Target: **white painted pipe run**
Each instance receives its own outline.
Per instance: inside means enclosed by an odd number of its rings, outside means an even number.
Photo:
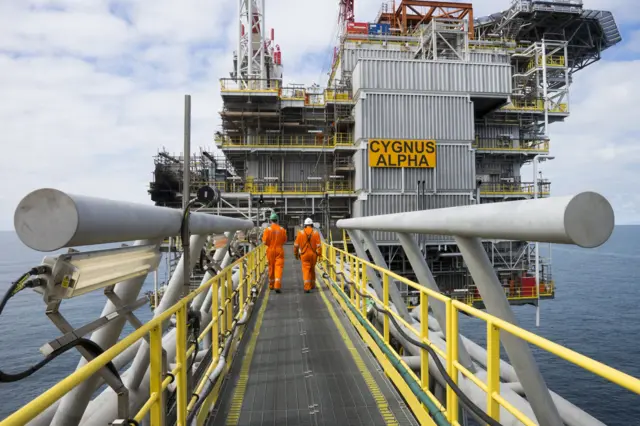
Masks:
[[[106,419],[113,419],[117,412],[117,399],[115,394],[112,389],[107,388],[90,403],[84,413],[81,424],[84,426],[103,426]],[[136,413],[149,397],[149,369],[147,369],[139,385],[136,389],[130,389],[130,412]],[[172,329],[163,336],[163,347],[167,353],[167,360],[174,360],[176,353],[176,339],[175,334],[176,330]],[[131,375],[134,373],[131,368],[121,376],[125,383],[132,381]]]
[[[85,196],[67,194],[56,189],[44,188],[32,192],[21,200],[14,214],[14,227],[19,237],[24,244],[35,250],[48,252],[67,247],[81,246],[147,239],[160,239],[171,236],[179,235],[182,222],[182,212],[176,209],[117,201]],[[247,230],[253,227],[252,221],[200,213],[190,213],[189,229],[192,235],[219,234],[233,229],[240,230]]]
[[[536,419],[529,403],[524,397],[524,393],[513,367],[506,361],[500,359],[500,377],[506,382],[511,382],[508,387],[503,386],[501,390],[501,396],[532,419]],[[604,424],[551,390],[549,391],[564,423],[568,426],[604,426]],[[476,376],[483,382],[487,382],[486,364],[487,354],[485,349],[471,340],[461,335],[461,339],[471,357],[477,364]],[[460,373],[459,378],[459,386],[476,404],[482,408],[486,407],[486,393]],[[435,346],[446,352],[446,341],[435,317],[429,316],[429,328],[428,337]],[[390,323],[390,332],[402,345],[411,356],[405,358],[410,367],[419,357],[420,349],[407,341],[400,335],[393,323]],[[505,409],[501,407],[501,424],[506,425],[522,425],[519,421]],[[447,385],[430,356],[429,363],[429,372],[443,386]],[[412,318],[416,321],[415,328],[420,330],[420,307],[418,306],[411,313]],[[403,326],[403,331],[409,335],[419,339],[412,331]],[[375,296],[375,291],[370,285],[367,289],[371,295]],[[395,306],[390,302],[389,308],[397,313]],[[351,265],[345,264],[345,272],[349,271]],[[376,318],[382,322],[380,315],[376,311]],[[446,361],[440,357],[441,362],[446,366]]]
[[[614,223],[614,212],[608,201],[602,195],[592,192],[584,192],[577,195],[571,196],[466,206],[384,215],[338,220],[337,227],[344,229],[446,235],[495,239],[572,244],[587,248],[597,247],[607,241],[613,231]]]

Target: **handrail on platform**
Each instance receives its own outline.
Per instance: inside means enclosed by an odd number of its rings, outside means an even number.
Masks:
[[[420,380],[420,389],[427,389],[429,361],[425,348],[446,361],[446,374],[433,376],[447,389],[446,412],[450,424],[458,424],[458,396],[468,398],[466,407],[486,408],[486,414],[496,421],[503,416],[509,424],[519,421],[531,426],[534,420],[540,424],[568,424],[577,425],[598,424],[597,420],[548,389],[527,343],[533,344],[640,395],[640,380],[627,375],[519,328],[501,284],[482,244],[482,239],[496,239],[576,245],[587,248],[598,247],[608,240],[614,228],[614,212],[608,201],[598,193],[586,192],[574,196],[476,205],[338,220],[337,227],[347,230],[358,257],[332,247],[327,247],[334,290],[345,296],[344,280],[338,286],[335,275],[338,270],[352,282],[349,297],[362,318],[366,318],[366,306],[359,294],[365,295],[384,310],[383,333],[386,345],[389,341],[389,318],[394,324],[395,337],[409,341],[407,348],[420,352],[422,376]],[[412,234],[452,235],[486,307],[487,313],[442,295],[421,250]],[[387,270],[386,262],[377,246],[373,232],[395,232],[418,280],[418,284]],[[475,364],[458,329],[458,312],[487,321],[488,353],[477,358],[483,349],[473,343]],[[421,293],[420,330],[415,329],[395,286],[390,286],[390,279],[403,283]],[[445,337],[427,335],[427,319],[430,308]],[[524,390],[525,400],[509,386],[500,386],[501,372]],[[419,412],[424,402],[403,392],[414,412]],[[500,361],[499,350],[501,340],[513,367]],[[486,365],[488,381],[485,385],[475,373]],[[420,341],[411,342],[403,330],[420,337]],[[368,262],[363,239],[375,263]],[[385,371],[393,378],[393,369],[388,362]],[[396,386],[401,387],[403,381],[395,375]],[[369,295],[369,281],[376,296]],[[392,363],[406,367],[399,358]],[[428,396],[432,403],[437,402],[432,394]],[[414,374],[412,380],[419,380]],[[453,388],[459,386],[459,393]]]
[[[387,348],[392,350],[396,358],[393,362],[401,364],[409,373],[412,379],[422,387],[434,404],[445,413],[448,422],[458,425],[458,397],[448,385],[446,409],[429,390],[429,377],[428,350],[420,348],[421,367],[419,376],[415,374],[390,345],[390,320],[404,326],[423,343],[431,348],[445,361],[447,373],[457,385],[459,374],[464,375],[487,394],[486,413],[494,419],[500,421],[499,406],[503,407],[526,426],[536,425],[535,419],[531,419],[501,396],[500,375],[500,332],[507,333],[550,353],[630,391],[640,395],[640,380],[521,328],[497,317],[450,298],[377,265],[331,245],[323,243],[323,256],[329,267],[321,266],[330,280],[332,292],[338,297],[340,292],[359,313],[361,318],[367,319],[367,305],[364,295],[389,314],[383,317],[383,332],[374,331],[383,339]],[[487,323],[488,377],[487,383],[463,366],[459,359],[459,336],[458,319],[461,312]],[[397,313],[390,302],[389,286],[394,280],[403,283],[420,294],[420,304],[417,308],[421,314],[420,329],[410,324]],[[446,311],[446,340],[446,350],[442,350],[428,338],[429,307],[433,300],[444,303]],[[368,267],[380,274],[383,282],[383,299],[369,293],[367,273]],[[425,419],[430,415],[413,395],[403,393],[414,414],[418,413],[418,420]],[[392,367],[384,370],[400,390],[405,379]],[[366,319],[374,329],[374,324]]]
[[[162,394],[175,378],[177,399],[177,425],[187,425],[187,413],[193,408],[194,402],[187,393],[187,361],[198,347],[192,345],[186,346],[187,338],[187,307],[198,295],[208,290],[212,291],[211,312],[217,312],[197,338],[199,343],[211,332],[212,349],[213,357],[209,368],[195,389],[196,394],[202,390],[209,375],[216,365],[222,351],[220,343],[242,316],[246,305],[252,297],[252,288],[256,288],[258,293],[264,281],[264,273],[267,267],[266,258],[266,247],[261,245],[224,269],[217,275],[153,319],[146,323],[98,356],[1,422],[1,426],[25,425],[74,388],[91,377],[121,353],[148,336],[150,348],[150,396],[132,419],[139,423],[150,413],[150,425],[164,425],[164,410]],[[170,372],[164,370],[162,338],[163,324],[174,315],[176,315],[176,367]],[[232,271],[237,268],[240,275],[237,289],[233,290]],[[198,414],[198,424],[202,425],[208,412],[208,406]],[[219,289],[223,289],[222,300],[218,300]]]

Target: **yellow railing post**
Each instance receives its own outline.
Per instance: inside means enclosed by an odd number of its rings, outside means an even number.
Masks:
[[[458,311],[452,299],[449,299],[450,308],[451,312],[449,328],[451,329],[450,333],[451,339],[451,351],[452,349],[451,357],[452,361],[451,364],[451,368],[448,372],[453,381],[457,386],[458,382],[458,370],[456,366],[459,359],[459,349],[458,345],[459,341],[458,318]],[[458,402],[458,395],[452,392],[452,411],[450,420],[452,424],[457,424],[459,415]]]
[[[330,246],[330,262],[331,268],[330,273],[331,278],[334,283],[337,281],[336,270],[336,251],[334,246]]]
[[[177,417],[176,421],[178,426],[186,426],[187,410],[187,366],[186,355],[187,347],[186,343],[187,337],[187,325],[186,304],[183,302],[176,314],[177,327],[176,336],[177,340],[176,345],[176,363],[179,369],[177,373]]]
[[[219,342],[220,331],[219,308],[219,278],[217,277],[213,279],[211,288],[212,294],[212,306],[211,308],[213,325],[212,326],[212,360],[218,360]]]
[[[389,304],[389,277],[387,273],[383,273],[383,306],[386,311],[390,311]],[[383,315],[383,332],[384,340],[387,344],[390,342],[389,315]]]
[[[343,252],[340,252],[340,256],[341,272],[342,272],[340,281],[341,283],[341,288],[344,293],[345,285],[345,274],[344,276],[345,268],[345,260],[346,262],[345,256]]]
[[[241,260],[239,264],[238,275],[238,292],[239,290],[238,296],[239,312],[242,312],[244,305],[245,290],[244,269],[244,264]]]
[[[457,336],[454,337],[452,323],[454,322],[452,300],[448,299],[446,302],[446,350],[447,372],[453,379],[455,370],[454,363],[454,352],[457,348],[454,347],[457,342]],[[447,405],[447,419],[453,424],[454,419],[457,419],[457,415],[458,405],[457,396],[454,392],[451,386],[447,385],[447,391],[446,395]]]
[[[357,310],[360,306],[360,299],[361,277],[361,269],[360,267],[361,263],[358,258],[355,260],[356,264],[356,275],[355,290],[357,290],[358,291],[354,291],[355,295],[356,308]]]
[[[368,282],[367,279],[367,266],[363,262],[361,289],[360,289],[363,295],[367,295]],[[361,313],[365,319],[367,317],[366,306],[366,300],[367,300],[364,296],[362,299],[361,309]]]
[[[217,314],[218,318],[218,321],[220,325],[219,330],[219,336],[225,336],[227,328],[226,319],[226,307],[225,303],[226,295],[226,284],[222,276],[218,281],[219,292],[220,296],[218,302],[218,310]]]
[[[350,263],[350,276],[352,285],[350,287],[350,299],[353,304],[355,301],[355,295],[354,286],[357,285],[357,261],[355,256],[351,256]]]
[[[162,355],[163,351],[162,344],[162,328],[159,323],[150,331],[150,396],[156,395],[158,400],[151,406],[150,419],[152,425],[161,425],[163,421],[164,402],[162,396],[163,366]]]
[[[498,401],[493,397],[494,393],[500,393],[500,348],[499,329],[491,321],[487,321],[487,386],[488,390],[487,395],[487,414],[497,421],[500,419],[500,409]]]
[[[230,331],[232,326],[233,318],[233,287],[232,268],[229,266],[226,275],[226,287],[225,308],[224,310],[226,318],[226,329]]]
[[[424,341],[428,339],[428,294],[424,291],[420,291],[420,302],[421,342],[424,343]],[[429,382],[429,372],[428,353],[426,349],[421,349],[420,353],[421,357],[421,385],[423,389],[428,390]]]

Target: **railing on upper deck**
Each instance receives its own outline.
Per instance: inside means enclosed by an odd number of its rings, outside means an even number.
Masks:
[[[264,181],[260,181],[256,180],[238,181],[230,181],[206,182],[206,184],[216,188],[222,192],[233,193],[246,193],[268,195],[282,194],[283,195],[322,195],[326,193],[342,195],[351,194],[355,194],[354,183],[350,180],[331,180],[327,181],[319,180],[315,180],[292,182]]]
[[[520,286],[512,288],[503,288],[506,298],[511,302],[532,302],[537,300],[538,296],[541,298],[552,298],[555,294],[555,284],[553,281],[547,282],[540,281],[538,288],[538,292],[536,292],[536,287],[524,287]],[[482,305],[482,298],[477,287],[475,286],[470,286],[463,292],[453,292],[447,295],[455,300],[465,303],[470,306]]]
[[[255,136],[248,138],[244,136],[216,136],[215,141],[218,146],[222,148],[267,148],[290,149],[304,149],[323,148],[332,149],[336,147],[353,147],[354,145],[352,133],[336,133],[331,136],[303,134],[299,135],[265,135]]]
[[[530,101],[519,100],[517,99],[512,99],[511,103],[508,104],[502,107],[500,110],[505,111],[512,111],[510,110],[519,111],[544,112],[545,108],[543,99],[538,99]],[[569,113],[569,105],[566,103],[559,103],[557,104],[552,104],[549,108],[549,113]]]
[[[549,141],[537,140],[496,139],[482,138],[476,138],[472,146],[480,152],[486,151],[490,152],[494,151],[520,153],[549,153]]]
[[[600,195],[588,192],[574,196],[470,206],[339,220],[337,226],[348,231],[357,256],[327,244],[323,245],[325,263],[321,267],[325,273],[323,277],[390,377],[422,424],[459,425],[459,399],[464,393],[466,410],[472,410],[485,423],[494,424],[502,419],[505,424],[600,424],[593,417],[556,395],[551,397],[528,345],[532,345],[640,395],[640,380],[547,340],[519,327],[480,238],[573,244],[588,248],[602,245],[613,232],[614,216],[610,204]],[[454,300],[441,293],[419,247],[411,234],[452,235],[486,306],[487,313],[474,308],[463,301]],[[420,284],[389,271],[373,237],[372,231],[395,232]],[[459,334],[459,313],[485,321],[487,332],[487,352]],[[409,315],[393,281],[401,282],[420,294],[420,305]],[[391,334],[412,355],[419,355],[419,375],[415,374],[391,343]],[[429,390],[433,378],[438,385],[447,389],[444,407]],[[377,318],[382,313],[382,332],[366,316],[371,309]],[[513,367],[500,360],[501,340]],[[523,393],[515,394],[513,384],[519,379]],[[363,239],[374,262],[369,262]],[[439,374],[429,375],[435,366]]]
[[[280,93],[280,87],[281,83],[280,80],[274,79],[254,79],[240,80],[232,78],[222,78],[220,81],[220,90],[223,92],[254,92],[258,93],[262,92],[267,93]]]
[[[535,185],[532,183],[524,183],[518,182],[510,183],[482,182],[480,185],[480,194],[486,196],[524,196],[533,197],[535,194]],[[543,182],[539,183],[538,196],[541,197],[550,195],[550,182]]]
[[[274,79],[250,79],[240,80],[232,78],[222,78],[220,81],[220,90],[224,93],[230,92],[237,93],[270,93],[277,94],[278,98],[284,101],[293,101],[304,102],[304,106],[315,107],[323,107],[330,103],[353,103],[353,97],[351,91],[347,89],[321,89],[317,87],[306,88],[302,87],[282,87],[280,80]]]

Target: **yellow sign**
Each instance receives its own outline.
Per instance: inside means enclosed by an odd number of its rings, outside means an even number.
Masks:
[[[370,139],[368,143],[369,167],[408,168],[436,168],[436,140],[386,140]]]

